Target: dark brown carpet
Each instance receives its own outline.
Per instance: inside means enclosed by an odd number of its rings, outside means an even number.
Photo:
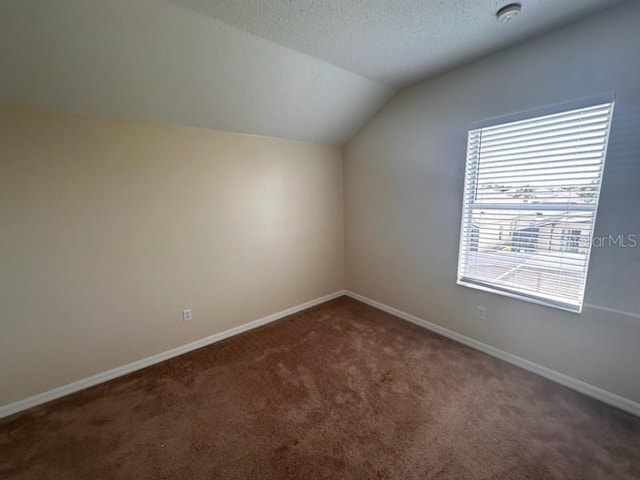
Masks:
[[[577,479],[640,479],[640,420],[517,368],[429,332],[353,300],[343,297],[256,330],[102,385],[0,421],[0,479],[320,479]]]

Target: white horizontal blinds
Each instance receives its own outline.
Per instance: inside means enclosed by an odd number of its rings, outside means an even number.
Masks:
[[[528,297],[577,311],[581,308],[596,212],[607,145],[613,102],[607,102],[471,130],[468,135],[467,155],[458,277],[459,282]]]

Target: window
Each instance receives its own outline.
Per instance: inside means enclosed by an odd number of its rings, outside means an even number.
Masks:
[[[472,127],[468,134],[468,138],[458,272],[458,284],[516,297],[576,312],[581,311],[605,158],[613,106],[613,96],[608,96],[485,122]]]
[[[569,230],[563,229],[562,237],[563,245],[565,251],[575,252],[579,252],[579,242],[581,234],[581,230]]]

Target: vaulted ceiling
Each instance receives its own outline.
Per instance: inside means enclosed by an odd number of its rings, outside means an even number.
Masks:
[[[4,0],[0,5],[0,99],[24,104],[106,114],[333,144],[344,144],[400,87],[611,5],[616,0],[523,0],[522,15],[504,26],[495,21],[495,11],[506,2],[495,0],[56,0]]]

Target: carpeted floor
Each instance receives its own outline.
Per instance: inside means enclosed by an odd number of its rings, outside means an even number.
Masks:
[[[446,479],[577,479],[640,479],[640,419],[629,415],[348,298],[343,297],[256,330],[116,380],[0,421],[0,479],[302,479]]]

